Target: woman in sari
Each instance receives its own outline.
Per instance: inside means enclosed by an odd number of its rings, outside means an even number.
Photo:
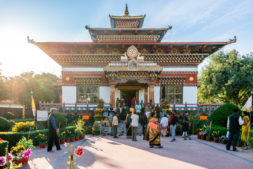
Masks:
[[[151,115],[151,119],[148,125],[145,136],[145,139],[149,141],[150,148],[153,148],[155,146],[159,146],[157,147],[162,148],[160,141],[160,135],[159,126],[159,122],[154,112],[152,112]]]
[[[245,142],[244,143],[244,148],[247,149],[247,146],[249,142],[249,138],[250,126],[250,121],[248,112],[244,111],[242,114],[244,123],[243,122],[242,128],[242,130],[241,141]]]

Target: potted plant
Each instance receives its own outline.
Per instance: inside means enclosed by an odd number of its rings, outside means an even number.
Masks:
[[[26,137],[22,137],[21,141],[20,139],[19,142],[18,141],[17,145],[24,146],[25,150],[23,153],[22,158],[22,163],[24,164],[28,162],[31,152],[31,148],[32,149],[34,148],[33,141],[34,140],[28,139],[27,141]]]
[[[198,134],[200,135],[202,140],[205,140],[206,136],[206,131],[202,131]]]
[[[218,131],[213,131],[211,135],[212,135],[214,142],[218,143],[219,141],[220,132]]]
[[[6,169],[8,166],[6,158],[6,156],[1,156],[0,159],[0,169]],[[8,154],[9,158],[9,166],[10,166],[13,160],[13,157],[10,153]]]
[[[75,135],[74,131],[71,131],[70,140],[70,142],[74,142],[75,140]]]
[[[13,163],[17,165],[20,165],[18,164],[22,163],[23,155],[23,151],[24,153],[26,149],[25,148],[23,145],[19,145],[12,147],[10,153],[14,156],[13,159]]]
[[[70,142],[71,132],[70,130],[66,130],[66,137],[65,142],[69,143]]]
[[[38,136],[39,140],[40,148],[45,148],[46,146],[47,138],[45,134],[41,133],[39,133]]]
[[[93,125],[93,135],[100,135],[100,122],[99,121],[95,121]]]
[[[28,148],[27,150],[23,152],[22,159],[22,163],[24,164],[28,163],[30,155],[31,155],[31,149]]]
[[[212,141],[212,137],[210,136],[206,136],[206,140],[208,141]]]
[[[65,143],[66,133],[67,132],[63,131],[60,133],[60,144],[64,144]]]
[[[227,140],[225,136],[221,136],[220,139],[219,139],[222,144],[226,144],[227,142]]]
[[[83,129],[85,122],[83,120],[79,119],[76,124],[76,127],[75,132],[77,136],[78,136],[80,140],[84,138],[84,127]]]

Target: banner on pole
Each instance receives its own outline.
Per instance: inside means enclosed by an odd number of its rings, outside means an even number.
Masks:
[[[32,94],[31,99],[31,104],[34,118],[36,115],[36,107],[35,102]]]

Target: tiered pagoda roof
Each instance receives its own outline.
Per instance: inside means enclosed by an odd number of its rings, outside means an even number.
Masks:
[[[126,5],[125,12],[123,16],[113,16],[109,15],[110,19],[111,27],[114,28],[141,28],[143,24],[145,16],[145,15],[134,16],[130,16],[129,13],[127,3]]]
[[[228,44],[236,42],[236,37],[225,42],[161,42],[162,39],[167,31],[172,28],[171,26],[164,28],[142,28],[145,15],[135,16],[130,16],[128,10],[127,5],[123,16],[110,16],[111,28],[91,28],[88,26],[85,28],[89,30],[93,42],[36,42],[28,37],[28,42],[32,43],[36,45],[62,66],[76,67],[77,66],[104,66],[113,61],[119,61],[121,56],[124,55],[127,48],[133,45],[135,46],[144,58],[144,61],[151,61],[163,66],[174,65],[197,65],[203,61],[208,56]]]
[[[143,23],[144,21],[145,15],[135,16],[130,16],[129,14],[127,5],[126,4],[125,13],[123,16],[113,16],[109,15],[111,24],[111,28],[91,28],[88,26],[86,26],[86,29],[88,29],[91,36],[91,39],[95,42],[161,42],[162,39],[168,30],[172,28],[170,25],[168,28],[142,28]]]

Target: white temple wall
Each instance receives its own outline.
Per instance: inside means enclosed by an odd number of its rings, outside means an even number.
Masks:
[[[183,103],[186,103],[187,101],[187,104],[197,104],[197,86],[184,86],[183,89]]]
[[[117,98],[121,99],[120,96],[120,90],[117,88],[115,88],[115,104],[116,106],[116,102]]]
[[[103,99],[104,103],[110,103],[110,87],[106,86],[100,86],[99,89],[99,98],[102,99]]]
[[[77,91],[76,90],[76,86],[62,86],[62,103],[66,103],[66,104],[70,103],[71,104],[75,104],[76,102],[76,95]]]
[[[140,104],[142,99],[144,103],[145,100],[144,97],[144,93],[145,89],[143,88],[139,90],[139,102]]]
[[[156,104],[160,103],[160,86],[155,86],[154,89],[154,103]]]

